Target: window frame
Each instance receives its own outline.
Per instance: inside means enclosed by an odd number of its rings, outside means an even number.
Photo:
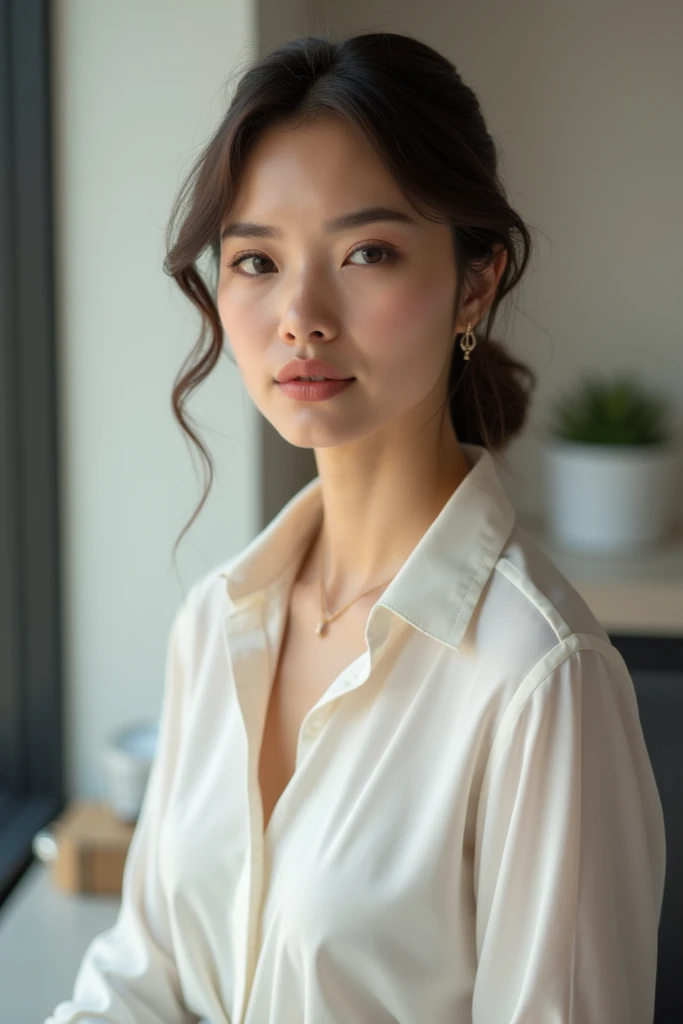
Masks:
[[[34,835],[64,808],[62,675],[61,660],[58,434],[54,296],[51,104],[50,0],[0,0],[0,907],[33,859],[32,844]]]

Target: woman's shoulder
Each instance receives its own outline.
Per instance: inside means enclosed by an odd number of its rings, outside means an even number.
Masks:
[[[622,661],[607,632],[582,595],[534,539],[519,523],[515,524],[494,565],[467,633],[462,653],[468,653],[480,679],[487,680],[503,706],[513,699],[516,690],[523,687],[531,677],[569,657],[580,648],[593,648],[621,667]]]
[[[584,598],[576,587],[525,528],[517,520],[495,566],[495,575],[502,600],[507,600],[511,613],[546,633],[550,642],[563,640],[571,634],[593,634],[601,640],[608,640],[608,634]]]

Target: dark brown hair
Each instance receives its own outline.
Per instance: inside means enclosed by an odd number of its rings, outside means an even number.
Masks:
[[[501,451],[523,426],[537,375],[489,336],[501,300],[517,285],[530,259],[531,232],[509,203],[498,173],[497,152],[476,97],[448,59],[421,41],[401,34],[372,31],[335,42],[316,35],[292,39],[249,66],[239,80],[227,113],[181,185],[168,225],[164,271],[172,276],[201,315],[201,333],[173,382],[172,409],[181,427],[196,445],[208,466],[209,478],[200,503],[176,541],[175,548],[203,507],[214,479],[211,457],[189,424],[184,402],[215,366],[224,349],[223,330],[214,299],[220,259],[219,229],[235,195],[244,161],[259,136],[271,126],[304,122],[332,113],[355,125],[374,149],[412,207],[422,216],[452,225],[458,282],[454,305],[454,325],[466,281],[489,266],[502,245],[508,258],[490,309],[476,330],[478,344],[467,361],[456,337],[449,378],[449,410],[458,441],[484,445],[491,452]],[[216,277],[208,285],[194,264],[209,247]]]

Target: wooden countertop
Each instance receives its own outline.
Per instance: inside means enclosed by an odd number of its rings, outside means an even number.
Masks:
[[[548,534],[544,520],[518,516],[519,523],[552,560],[582,596],[609,633],[683,637],[683,523],[677,523],[669,537],[650,549],[619,554],[596,554],[571,551],[560,547]]]

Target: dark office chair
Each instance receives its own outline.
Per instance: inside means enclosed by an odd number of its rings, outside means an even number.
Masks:
[[[676,671],[631,670],[638,703],[642,728],[664,812],[667,853],[666,875],[659,935],[654,1024],[679,1024],[683,1019],[683,668]]]

